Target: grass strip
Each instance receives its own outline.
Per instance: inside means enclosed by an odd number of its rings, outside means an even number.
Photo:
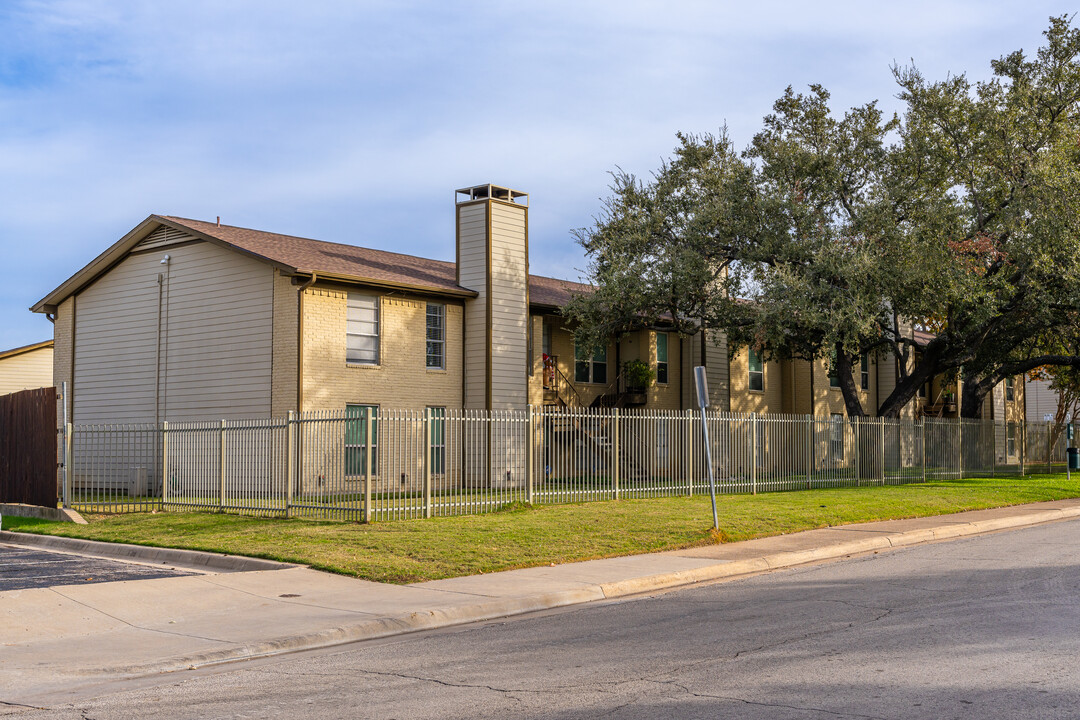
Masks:
[[[305,564],[319,569],[370,580],[400,584],[525,567],[684,548],[854,523],[929,516],[1034,502],[1080,497],[1080,477],[1068,483],[1064,474],[937,481],[912,485],[811,490],[753,495],[727,495],[717,498],[721,532],[713,534],[708,496],[662,498],[532,507],[516,505],[492,514],[364,524],[254,518],[227,514],[159,512],[88,516],[88,526],[5,516],[2,529],[104,541],[219,552]]]

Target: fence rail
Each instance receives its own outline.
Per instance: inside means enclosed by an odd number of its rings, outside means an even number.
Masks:
[[[68,426],[65,440],[69,505],[92,513],[160,509],[220,511],[259,515],[371,521],[482,513],[514,503],[551,504],[611,499],[690,495],[708,491],[701,418],[694,412],[571,408],[512,411],[442,410],[417,411],[356,407],[346,412],[291,413],[282,418],[185,423]],[[727,494],[914,482],[979,475],[1060,471],[1065,463],[1065,430],[1051,424],[969,420],[856,418],[720,413],[706,414],[718,492]]]

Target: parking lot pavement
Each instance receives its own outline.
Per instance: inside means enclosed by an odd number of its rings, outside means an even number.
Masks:
[[[0,592],[36,588],[182,576],[194,574],[189,572],[161,567],[24,548],[0,544]]]

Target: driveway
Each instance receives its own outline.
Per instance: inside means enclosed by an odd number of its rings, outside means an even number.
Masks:
[[[0,592],[26,589],[182,576],[194,574],[169,568],[25,548],[0,544]]]

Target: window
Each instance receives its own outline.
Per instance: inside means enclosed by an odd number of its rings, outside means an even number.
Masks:
[[[764,381],[763,364],[760,352],[751,348],[749,350],[749,389],[752,391],[763,391],[764,387]]]
[[[668,333],[656,333],[657,383],[668,383]]]
[[[828,436],[829,444],[829,456],[831,460],[838,461],[842,459],[844,454],[844,416],[841,414],[831,414]]]
[[[839,388],[840,386],[837,368],[837,356],[836,351],[834,348],[831,352],[828,369],[829,384],[831,388]]]
[[[377,365],[379,361],[379,297],[349,293],[347,300],[347,345],[346,360],[350,363]]]
[[[1016,457],[1016,424],[1008,421],[1006,424],[1006,451],[1007,457]]]
[[[869,390],[870,383],[869,360],[868,353],[862,353],[860,358],[861,366],[861,390]]]
[[[430,461],[432,474],[445,474],[446,426],[446,412],[444,407],[429,407],[430,418],[429,425],[431,456]]]
[[[445,305],[428,303],[426,313],[426,367],[433,369],[445,369]]]
[[[1007,377],[1005,380],[1005,397],[1006,401],[1011,402],[1015,400],[1014,377]]]
[[[606,347],[602,347],[596,350],[591,357],[580,346],[575,345],[575,382],[607,384],[607,362]]]
[[[367,434],[367,419],[370,414],[372,431],[371,444],[372,451],[371,470],[373,475],[377,475],[378,407],[373,405],[346,405],[345,451],[345,474],[353,476],[364,476],[366,467]]]

